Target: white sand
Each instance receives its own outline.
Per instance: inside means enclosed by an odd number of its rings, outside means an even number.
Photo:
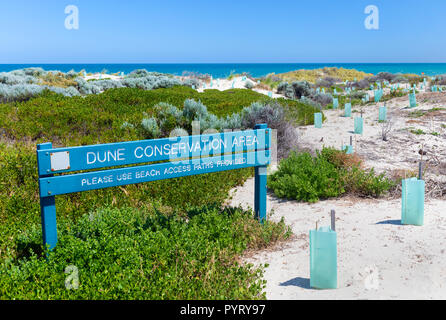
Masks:
[[[267,281],[266,293],[268,299],[446,299],[446,200],[426,199],[424,225],[420,227],[401,225],[401,199],[357,199],[349,196],[310,204],[278,199],[268,194],[268,212],[273,209],[271,220],[278,221],[283,217],[294,233],[293,238],[278,247],[258,253],[246,260],[255,264],[269,263],[264,277]],[[433,163],[433,156],[437,155],[444,161],[446,150],[446,130],[440,127],[439,122],[445,123],[446,111],[433,117],[437,122],[433,128],[441,136],[425,135],[418,136],[401,129],[411,126],[431,132],[430,117],[408,118],[408,113],[420,109],[425,110],[444,105],[446,94],[428,93],[416,95],[420,106],[414,109],[407,110],[408,98],[396,98],[387,103],[388,113],[395,123],[393,132],[387,143],[380,140],[380,128],[377,122],[378,105],[364,107],[364,135],[356,137],[355,149],[364,160],[366,167],[375,167],[383,173],[396,168],[417,169],[418,151],[422,143],[429,154],[424,157]],[[330,225],[329,210],[336,209],[336,226],[338,237],[338,290],[317,290],[309,288],[309,230],[314,229],[316,221],[320,221],[319,226]],[[353,119],[340,117],[341,110],[323,111],[328,118],[321,130],[310,126],[298,129],[301,134],[300,145],[312,149],[321,148],[323,144],[340,148],[342,141],[346,144],[353,129]],[[233,190],[233,197],[227,202],[232,205],[253,206],[254,182],[251,178],[242,186]],[[444,175],[429,173],[432,178],[444,179]],[[411,120],[420,121],[417,123],[406,123]]]
[[[246,77],[245,79],[242,77],[235,77],[230,80],[223,78],[214,79],[210,82],[206,83],[199,88],[197,88],[197,92],[202,92],[207,89],[214,89],[222,91],[228,90],[233,88],[236,89],[244,89],[247,82],[253,86],[252,90],[263,94],[267,95],[271,92],[271,97],[276,98],[283,97],[285,96],[275,93],[274,91],[269,91],[264,89],[256,88],[257,82],[254,81]],[[211,82],[213,83],[211,87]]]
[[[257,82],[254,81],[246,77],[245,79],[242,77],[234,77],[233,79],[229,80],[225,78],[221,78],[213,79],[209,82],[206,83],[202,82],[200,87],[195,89],[199,92],[209,89],[214,89],[222,91],[228,90],[233,88],[238,89],[244,89],[247,82],[253,86],[252,90],[261,93],[265,95],[269,95],[273,98],[284,98],[284,96],[273,91],[269,91],[264,89],[256,88]],[[123,76],[114,75],[108,74],[95,73],[80,77],[87,81],[92,79],[97,80],[103,80],[107,79],[114,80],[120,80],[124,78]],[[181,80],[188,78],[186,77],[175,77]]]
[[[85,75],[87,76],[82,76],[83,79],[87,81],[92,79],[97,80],[103,80],[107,79],[114,80],[120,80],[124,78],[125,77],[110,74],[94,73],[95,74]]]

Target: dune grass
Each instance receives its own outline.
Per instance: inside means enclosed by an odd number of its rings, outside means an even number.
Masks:
[[[275,87],[282,81],[286,81],[290,83],[294,81],[307,81],[311,83],[316,83],[317,79],[328,77],[338,78],[342,81],[349,80],[347,81],[352,81],[356,78],[357,82],[358,81],[366,77],[372,76],[373,75],[353,69],[349,69],[332,67],[324,67],[326,68],[307,70],[309,69],[302,69],[279,74],[269,75],[262,80],[262,82],[271,86],[271,87]]]

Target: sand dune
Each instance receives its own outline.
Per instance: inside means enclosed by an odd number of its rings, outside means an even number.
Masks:
[[[446,299],[446,202],[443,197],[434,199],[428,195],[425,205],[425,225],[420,227],[401,225],[401,198],[362,199],[348,196],[310,204],[278,199],[273,195],[268,194],[268,211],[273,210],[272,220],[279,221],[282,216],[295,234],[291,240],[271,250],[257,253],[245,261],[257,264],[269,263],[265,276],[267,283],[267,299]],[[445,179],[445,170],[436,161],[446,155],[446,129],[441,125],[446,123],[446,110],[431,111],[420,117],[410,117],[410,113],[416,110],[430,110],[444,106],[446,101],[446,93],[424,93],[416,96],[420,106],[408,110],[408,96],[394,99],[387,103],[388,115],[395,124],[387,142],[381,140],[381,127],[377,120],[379,103],[364,107],[364,135],[354,135],[354,149],[363,160],[366,167],[374,167],[379,172],[390,172],[395,169],[416,170],[420,156],[418,152],[421,146],[428,152],[425,158],[429,167],[425,177],[439,183]],[[336,227],[338,235],[338,290],[317,290],[309,288],[309,230],[314,229],[316,221],[320,221],[319,225],[330,225],[329,211],[336,209]],[[317,129],[312,126],[298,128],[301,148],[320,149],[324,145],[339,148],[348,142],[353,130],[353,119],[342,117],[343,110],[329,110],[324,112],[327,117],[322,129]],[[254,182],[251,178],[242,186],[233,190],[233,198],[227,202],[232,205],[253,206]],[[409,128],[420,129],[427,134],[418,135],[411,133]],[[360,114],[352,113],[353,117]]]

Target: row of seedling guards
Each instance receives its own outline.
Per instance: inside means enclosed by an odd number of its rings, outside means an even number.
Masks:
[[[316,228],[310,231],[310,287],[320,289],[335,289],[338,287],[337,280],[337,235],[335,227],[335,211],[331,209],[331,226],[318,227],[318,223],[316,223]],[[402,180],[402,190],[401,225],[408,225],[423,226],[424,220],[425,182],[422,178],[422,161],[419,164],[419,176]],[[363,120],[362,116],[354,118],[354,130],[355,134],[363,134]],[[387,110],[385,106],[380,106],[378,117],[379,121],[387,121]],[[316,128],[322,128],[322,113],[314,113],[314,124]],[[409,108],[416,107],[415,87],[409,95]],[[345,103],[344,117],[351,117],[351,103]],[[350,145],[343,145],[342,148],[349,154],[353,153],[352,136],[350,139]],[[375,92],[375,102],[379,102],[382,97],[382,89],[379,87]],[[333,109],[338,109],[338,98],[333,98]],[[432,92],[436,92],[439,88],[435,88]],[[396,87],[391,87],[391,90],[396,90]]]

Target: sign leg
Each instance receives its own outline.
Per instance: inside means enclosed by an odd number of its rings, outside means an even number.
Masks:
[[[261,166],[259,167],[255,167],[255,195],[254,204],[255,218],[259,220],[262,224],[266,219],[266,208],[267,200],[266,196],[267,188],[267,166]]]
[[[56,215],[55,196],[50,196],[48,197],[44,197],[40,198],[42,227],[43,243],[48,246],[50,250],[54,248],[57,242],[57,228]]]
[[[48,196],[46,197],[40,197],[41,216],[43,244],[49,247],[50,250],[54,248],[57,243],[57,228],[56,215],[55,196]],[[38,150],[52,149],[52,143],[44,143],[36,145]],[[52,177],[53,175],[48,172],[48,175],[40,176],[41,177]],[[41,187],[39,181],[39,189]],[[40,167],[39,164],[38,162],[38,167]]]

